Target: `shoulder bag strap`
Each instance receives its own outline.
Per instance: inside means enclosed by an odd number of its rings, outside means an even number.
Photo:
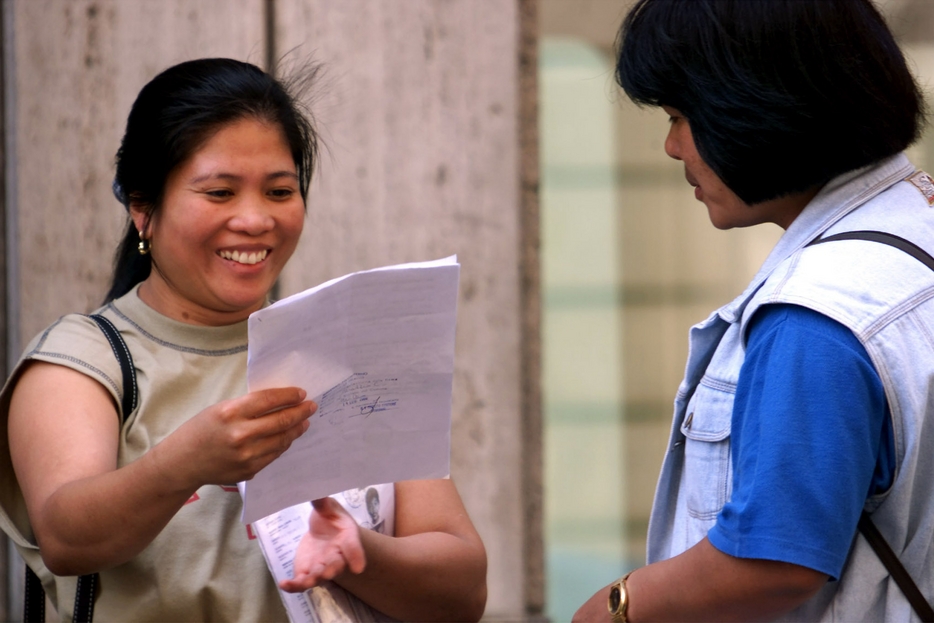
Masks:
[[[859,530],[882,562],[911,605],[915,612],[923,622],[928,623],[934,622],[934,611],[896,555],[873,522],[867,512],[863,510],[858,524]]]
[[[138,401],[138,392],[135,370],[130,352],[125,342],[112,322],[100,315],[91,315],[90,317],[100,328],[108,340],[121,367],[123,388],[123,394],[121,402],[122,418],[121,424],[125,423],[127,418],[136,408]],[[24,605],[24,621],[28,623],[45,621],[45,593],[39,577],[26,565]],[[99,577],[98,573],[78,576],[77,582],[73,622],[78,623],[90,623],[93,618],[95,592]]]
[[[108,340],[117,359],[120,364],[122,374],[123,394],[121,403],[123,424],[136,407],[138,400],[138,390],[135,370],[130,352],[119,332],[110,320],[100,315],[91,315],[90,318],[96,322]]]
[[[23,621],[26,623],[45,623],[45,606],[46,598],[44,589],[39,578],[27,564],[25,570],[24,603],[24,608]]]
[[[841,240],[865,240],[889,245],[905,252],[923,263],[934,272],[934,257],[910,241],[890,233],[875,231],[850,231],[815,239],[806,246]]]
[[[926,599],[885,539],[872,521],[869,513],[863,511],[858,523],[858,528],[890,574],[911,605],[913,609],[922,621],[934,623],[934,609]],[[899,249],[917,259],[934,272],[934,257],[910,241],[889,233],[874,231],[851,231],[816,239],[806,246],[839,240],[865,240],[889,245]]]

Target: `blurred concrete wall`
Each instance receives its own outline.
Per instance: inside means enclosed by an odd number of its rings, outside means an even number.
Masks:
[[[309,102],[326,144],[310,197],[304,239],[281,279],[282,295],[294,292],[347,272],[390,263],[458,255],[462,268],[455,381],[452,474],[490,553],[488,619],[524,619],[542,612],[540,438],[538,405],[537,156],[535,149],[535,0],[7,0],[3,0],[3,206],[5,217],[5,319],[8,359],[15,359],[30,337],[63,313],[95,309],[106,291],[113,249],[125,224],[123,210],[110,194],[114,157],[130,105],[141,87],[160,70],[181,60],[206,56],[227,56],[286,71],[310,57],[326,68]],[[11,609],[0,617],[7,621],[20,613]]]

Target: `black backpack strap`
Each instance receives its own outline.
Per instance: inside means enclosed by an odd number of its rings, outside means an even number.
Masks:
[[[95,590],[99,580],[99,573],[91,574],[79,576],[77,580],[75,601],[73,619],[73,623],[91,623],[93,618],[94,603],[95,597]]]
[[[28,623],[45,623],[45,605],[46,599],[44,590],[38,576],[27,566],[25,567],[24,606],[23,622]]]
[[[934,609],[926,599],[885,539],[872,521],[869,513],[863,511],[858,523],[858,528],[874,551],[922,621],[934,623]],[[851,231],[817,238],[806,246],[841,240],[864,240],[890,245],[910,255],[934,271],[934,257],[913,243],[896,235],[877,231]]]
[[[922,262],[934,272],[934,257],[913,243],[896,235],[877,231],[851,231],[818,238],[811,242],[806,246],[841,240],[865,240],[885,244],[897,248]]]
[[[123,394],[121,402],[121,424],[125,423],[129,415],[135,410],[138,403],[138,390],[135,370],[130,352],[125,342],[112,322],[100,315],[91,315],[90,317],[100,328],[106,337],[120,365],[122,374]],[[96,589],[100,576],[95,573],[77,577],[73,622],[78,623],[88,623],[92,622]],[[45,622],[45,593],[39,577],[26,565],[24,608],[24,622]]]
[[[909,602],[921,621],[928,623],[934,622],[934,611],[898,558],[871,519],[867,512],[863,511],[858,524],[859,529]]]
[[[121,404],[122,410],[122,421],[124,424],[130,413],[135,410],[138,400],[138,391],[135,370],[130,352],[125,342],[112,322],[100,315],[91,315],[90,317],[100,328],[107,338],[120,365],[122,373],[123,395]]]

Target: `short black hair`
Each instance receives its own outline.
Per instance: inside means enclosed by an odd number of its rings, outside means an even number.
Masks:
[[[688,120],[699,154],[733,192],[749,205],[821,186],[839,174],[878,162],[905,149],[919,137],[926,116],[922,95],[889,28],[871,0],[639,0],[627,15],[618,33],[616,80],[630,98],[638,104],[675,107]]]
[[[203,58],[184,62],[166,69],[143,87],[131,108],[122,142],[116,156],[116,170],[113,188],[115,196],[129,209],[130,203],[142,207],[150,216],[160,208],[167,178],[172,171],[190,157],[222,127],[245,118],[254,118],[280,127],[295,163],[302,199],[306,199],[317,157],[318,139],[309,113],[304,109],[297,96],[312,83],[319,66],[309,63],[298,69],[289,81],[278,80],[254,65],[229,58]],[[151,255],[140,255],[137,248],[138,235],[131,220],[115,255],[112,281],[105,302],[118,298],[147,278],[151,270]]]

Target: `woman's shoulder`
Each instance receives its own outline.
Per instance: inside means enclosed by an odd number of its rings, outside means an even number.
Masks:
[[[10,375],[2,393],[6,394],[11,390],[19,375],[28,363],[38,361],[60,365],[91,377],[101,383],[116,398],[122,393],[122,377],[120,365],[107,338],[99,326],[89,315],[79,314],[67,314],[46,327],[30,341]]]
[[[24,350],[21,358],[26,359],[53,354],[57,354],[81,357],[86,355],[92,356],[99,350],[111,351],[106,337],[90,315],[74,313],[62,316],[33,337]]]

